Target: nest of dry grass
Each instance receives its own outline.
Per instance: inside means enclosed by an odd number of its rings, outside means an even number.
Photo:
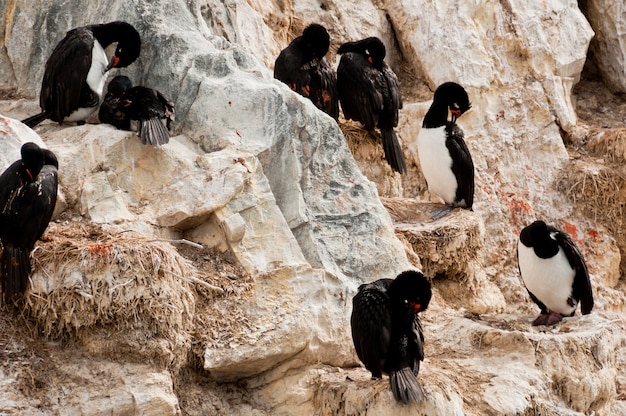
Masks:
[[[53,338],[76,335],[80,330],[111,325],[120,330],[144,327],[148,333],[172,339],[177,337],[191,325],[195,306],[195,298],[188,278],[197,275],[197,271],[190,261],[181,256],[171,244],[160,241],[150,240],[133,232],[110,233],[98,226],[75,223],[56,224],[52,222],[46,234],[47,240],[40,242],[33,255],[33,273],[31,277],[31,288],[25,299],[25,310],[36,323],[40,333]]]
[[[582,210],[586,216],[594,219],[594,221],[603,223],[615,235],[623,235],[624,215],[624,204],[626,200],[626,171],[620,167],[580,161],[571,161],[569,166],[560,173],[555,182],[555,187]]]
[[[383,204],[389,212],[395,224],[396,234],[400,236],[403,241],[407,241],[421,260],[424,273],[433,277],[442,274],[448,277],[460,277],[464,279],[473,272],[468,267],[474,263],[479,256],[483,246],[483,230],[482,223],[478,216],[470,211],[458,209],[454,210],[438,221],[433,221],[431,215],[433,211],[442,207],[442,205],[401,198],[381,198]]]
[[[343,133],[349,148],[360,170],[368,179],[376,184],[379,195],[397,197],[403,194],[402,186],[403,182],[401,175],[395,173],[386,161],[380,135],[377,131],[368,132],[360,123],[340,118],[338,124]],[[411,163],[410,160],[406,160],[410,170]]]
[[[622,274],[626,272],[626,264],[624,260],[626,251],[626,230],[624,226],[626,222],[626,213],[624,209],[626,202],[626,169],[620,164],[602,164],[585,160],[573,160],[559,175],[555,181],[555,188],[566,196],[586,217],[591,218],[594,222],[602,224],[613,236],[616,240],[622,256],[622,261],[620,267]]]
[[[377,131],[370,132],[363,128],[361,124],[350,120],[341,119],[338,124],[346,139],[349,147],[353,155],[357,160],[371,163],[377,161],[382,162],[386,164],[384,157],[384,153],[380,136]]]

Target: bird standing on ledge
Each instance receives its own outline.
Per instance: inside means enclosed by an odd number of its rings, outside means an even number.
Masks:
[[[361,285],[353,299],[353,308],[351,319],[352,337],[358,357],[372,374],[372,379],[380,379],[383,373],[389,374],[391,389],[395,399],[403,404],[424,401],[424,394],[417,379],[420,363],[424,358],[423,342],[424,338],[418,313],[427,309],[432,295],[430,282],[418,271],[405,271],[394,279],[381,279],[371,283]]]
[[[533,325],[553,325],[561,321],[564,316],[573,316],[577,306],[580,301],[582,314],[589,314],[593,308],[594,304],[591,284],[587,268],[582,255],[569,235],[542,221],[535,221],[521,231],[518,244],[518,263],[521,276],[525,286],[532,300],[539,306],[541,313],[539,317],[534,320]]]
[[[430,193],[439,196],[448,206],[439,212],[435,217],[440,217],[446,214],[454,207],[460,207],[471,210],[473,205],[474,189],[474,167],[471,155],[465,142],[463,130],[456,124],[456,120],[472,107],[466,91],[461,85],[453,82],[447,82],[440,85],[435,92],[433,101],[423,120],[422,128],[419,133],[417,143],[420,165]]]
[[[337,83],[335,74],[324,57],[328,51],[330,43],[330,36],[324,27],[318,24],[311,24],[304,30],[302,35],[296,38],[280,53],[275,62],[274,69],[274,77],[286,84],[294,91],[310,99],[317,107],[337,120],[339,115],[339,106],[337,92]]]
[[[58,163],[56,156],[49,150],[40,148],[37,144],[30,142],[23,145],[21,149],[22,158],[8,167],[0,177],[0,238],[3,248],[0,260],[0,281],[5,302],[13,300],[25,292],[31,270],[30,253],[48,225],[56,204],[58,181],[57,175]]]
[[[402,108],[402,103],[397,76],[384,61],[386,54],[386,49],[381,40],[375,37],[371,37],[360,41],[344,43],[338,50],[337,54],[342,54],[337,71],[337,87],[342,108],[345,118],[360,121],[369,132],[377,126],[380,130],[385,158],[392,169],[402,174],[406,172],[406,163],[394,129],[398,124],[398,110]]]
[[[60,124],[66,121],[83,123],[97,108],[100,103],[108,71],[112,68],[126,67],[136,60],[140,52],[141,43],[139,34],[129,23],[118,21],[110,23],[85,26],[70,30],[54,49],[47,62],[40,92],[40,105],[42,112],[26,119],[21,122],[33,128],[47,118]],[[117,41],[116,51],[109,62],[103,49]]]

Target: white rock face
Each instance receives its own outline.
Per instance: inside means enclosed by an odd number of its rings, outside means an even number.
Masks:
[[[51,414],[68,407],[77,414],[109,413],[114,409],[143,414],[223,414],[242,415],[359,414],[521,414],[539,411],[549,415],[587,413],[620,414],[624,363],[607,352],[624,357],[624,323],[611,310],[623,310],[617,290],[601,290],[594,315],[566,319],[562,327],[543,333],[528,325],[537,312],[520,283],[515,266],[514,243],[521,228],[536,217],[560,218],[576,214],[550,184],[569,158],[558,131],[577,124],[569,94],[580,74],[592,32],[573,0],[487,2],[430,1],[417,6],[405,0],[348,2],[199,1],[108,2],[106,6],[77,0],[54,4],[20,1],[0,2],[5,17],[0,24],[0,90],[36,98],[48,53],[70,28],[99,21],[127,20],[142,32],[142,53],[136,63],[121,71],[137,83],[157,88],[176,103],[175,137],[162,148],[144,147],[136,136],[104,125],[60,126],[47,122],[32,131],[13,119],[0,117],[0,169],[18,158],[21,143],[34,140],[59,154],[63,208],[68,217],[142,233],[150,238],[188,239],[229,252],[254,277],[250,297],[236,306],[216,299],[212,312],[234,307],[242,326],[235,329],[210,328],[227,342],[207,346],[196,355],[198,372],[224,384],[193,383],[173,364],[166,368],[147,362],[130,368],[102,359],[89,371],[106,373],[106,383],[62,384],[44,404]],[[463,215],[451,231],[438,224],[393,224],[372,183],[358,169],[336,122],[271,77],[274,57],[289,41],[293,29],[317,21],[328,26],[334,44],[378,34],[388,46],[388,62],[406,64],[409,74],[424,76],[432,90],[443,81],[458,81],[467,88],[474,109],[459,120],[477,168],[475,212]],[[419,375],[428,397],[425,403],[406,408],[393,402],[387,379],[373,383],[364,369],[348,369],[357,364],[350,337],[351,298],[360,283],[393,276],[421,261],[429,271],[437,274],[432,305],[425,313],[426,359]],[[418,161],[414,142],[429,104],[405,102],[398,129],[408,160]],[[16,381],[4,368],[0,380],[0,406],[10,397],[10,411],[32,410],[28,397],[16,392]],[[39,109],[35,100],[1,101],[0,114],[21,120]],[[594,286],[616,285],[617,261],[605,261],[594,273]],[[402,179],[406,196],[420,196],[415,211],[426,198],[423,179],[417,174]],[[67,354],[95,354],[105,348],[106,333],[87,348],[67,347]],[[178,381],[198,393],[198,401],[171,387]],[[608,251],[618,257],[610,238],[590,258]],[[109,380],[124,380],[124,386],[112,390]],[[459,236],[441,245],[437,237]]]

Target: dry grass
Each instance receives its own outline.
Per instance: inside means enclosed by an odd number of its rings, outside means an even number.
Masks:
[[[403,240],[408,242],[421,261],[424,273],[432,277],[442,274],[450,278],[456,277],[467,278],[471,271],[468,266],[472,264],[479,258],[483,246],[482,237],[484,233],[481,222],[477,215],[467,210],[455,209],[439,220],[433,221],[431,215],[434,210],[442,207],[442,205],[401,198],[381,198],[383,204],[389,212],[395,224],[396,235],[401,235]]]
[[[191,260],[198,269],[203,271],[205,281],[222,289],[222,291],[209,290],[202,286],[197,286],[196,310],[192,334],[192,367],[203,369],[202,360],[206,348],[225,346],[232,342],[244,343],[249,324],[244,309],[253,295],[254,283],[252,276],[234,261],[225,255],[209,249],[200,251],[187,247],[182,247],[179,252]]]
[[[624,227],[626,221],[624,207],[626,200],[626,169],[618,164],[602,164],[591,162],[588,157],[583,160],[572,161],[567,168],[562,171],[555,181],[555,187],[567,197],[579,209],[581,213],[606,227],[616,240],[623,258],[626,251],[626,231]],[[623,275],[626,271],[626,262],[622,261],[620,267]]]
[[[48,337],[59,338],[77,334],[79,330],[96,326],[114,325],[117,330],[149,325],[151,333],[172,337],[188,327],[193,317],[195,302],[192,289],[184,276],[193,276],[198,273],[191,263],[178,254],[175,248],[167,243],[147,239],[132,232],[124,233],[109,233],[98,226],[79,223],[56,224],[52,223],[45,235],[49,238],[39,244],[34,253],[34,272],[31,278],[31,289],[25,298],[25,309],[37,324],[39,331]]]
[[[381,162],[386,165],[390,173],[392,172],[391,168],[387,165],[384,157],[384,153],[380,136],[377,131],[368,131],[362,127],[360,123],[350,120],[340,119],[338,124],[344,135],[347,141],[348,146],[357,161],[372,163]]]

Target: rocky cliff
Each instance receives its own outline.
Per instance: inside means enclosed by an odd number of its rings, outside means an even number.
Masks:
[[[616,116],[624,101],[608,92],[626,87],[616,67],[625,68],[618,2],[585,2],[582,13],[574,0],[461,2],[454,0],[417,2],[404,1],[184,1],[180,0],[40,3],[0,0],[5,19],[0,22],[0,133],[0,168],[17,159],[22,142],[34,141],[53,150],[59,157],[60,196],[54,220],[33,254],[35,269],[23,309],[3,308],[0,323],[0,409],[6,414],[389,415],[557,415],[626,413],[626,330],[621,255],[626,247],[623,230],[625,121]],[[142,145],[136,135],[94,122],[81,126],[44,123],[32,131],[17,121],[38,111],[38,93],[46,59],[55,45],[71,27],[115,20],[130,21],[142,35],[141,58],[121,72],[140,84],[157,88],[176,103],[175,137],[160,149]],[[377,138],[341,118],[339,124],[271,77],[273,62],[280,50],[310,22],[325,24],[332,37],[330,61],[341,42],[376,35],[388,46],[388,62],[400,78],[405,103],[398,128],[409,170],[404,177],[393,173],[386,164]],[[427,356],[419,375],[428,400],[410,407],[394,403],[386,379],[374,383],[357,361],[350,338],[351,299],[359,285],[410,268],[420,268],[433,280],[434,298],[423,318]],[[597,303],[592,315],[570,317],[554,328],[535,329],[529,324],[537,313],[519,279],[514,248],[520,228],[536,218],[543,218],[572,233],[587,258]],[[437,222],[430,219],[431,202],[419,169],[415,140],[434,88],[443,81],[457,81],[467,88],[474,109],[460,119],[477,170],[474,212],[455,212]]]

